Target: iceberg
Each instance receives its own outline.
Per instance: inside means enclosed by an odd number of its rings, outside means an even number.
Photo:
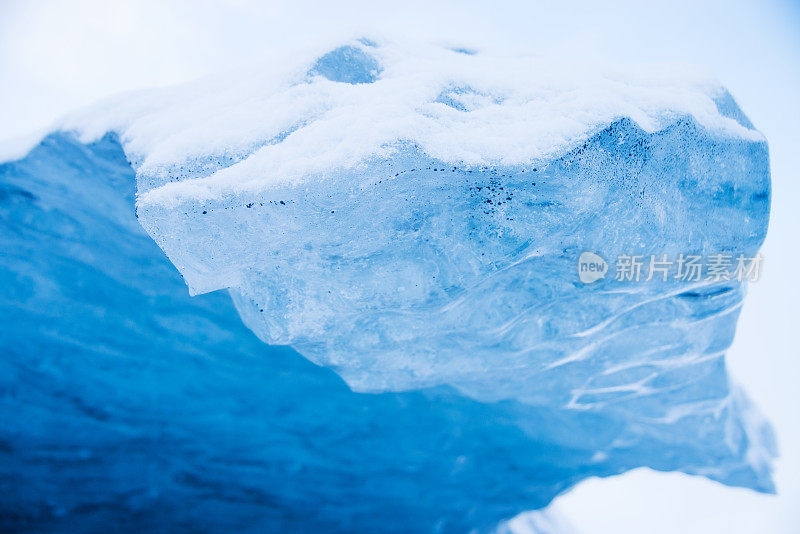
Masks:
[[[3,528],[92,529],[111,522],[131,531],[170,525],[177,529],[424,532],[488,531],[521,511],[540,509],[585,477],[614,475],[639,466],[709,477],[722,483],[770,492],[774,441],[769,424],[728,377],[723,356],[733,337],[747,282],[735,276],[619,278],[610,267],[587,283],[576,268],[583,253],[597,262],[623,257],[756,256],[768,228],[770,189],[768,147],[727,91],[703,73],[663,65],[626,70],[423,45],[359,40],[244,74],[117,97],[69,116],[23,159],[2,164],[2,294],[3,334],[0,462]]]

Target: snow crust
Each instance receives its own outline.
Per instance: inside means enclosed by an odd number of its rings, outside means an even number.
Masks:
[[[304,182],[312,184],[342,170],[353,169],[370,160],[392,157],[401,141],[416,145],[426,155],[446,163],[477,166],[535,164],[567,152],[616,119],[628,117],[646,132],[654,132],[684,116],[691,116],[703,127],[718,134],[753,140],[762,139],[756,131],[721,112],[716,101],[726,92],[706,73],[687,65],[641,65],[625,68],[486,51],[477,53],[419,43],[374,42],[361,38],[321,53],[323,45],[281,56],[253,69],[176,88],[160,89],[119,97],[65,118],[60,128],[80,131],[83,142],[98,138],[108,131],[116,131],[140,175],[148,178],[139,188],[139,203],[175,204],[186,198],[209,199],[223,194],[261,191],[279,184]]]

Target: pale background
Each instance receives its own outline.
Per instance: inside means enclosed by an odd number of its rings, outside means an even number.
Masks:
[[[773,178],[773,208],[762,280],[752,285],[742,313],[736,339],[728,355],[731,373],[775,424],[782,456],[776,468],[777,496],[766,496],[675,473],[665,474],[642,469],[618,477],[588,480],[557,500],[552,507],[579,532],[587,534],[612,532],[719,533],[800,533],[800,351],[798,347],[800,284],[800,206],[800,143],[800,3],[787,0],[736,1],[602,2],[459,2],[407,1],[265,2],[65,1],[0,1],[0,142],[0,147],[25,146],[62,113],[117,92],[187,81],[212,72],[255,64],[264,52],[279,42],[297,46],[312,37],[403,34],[448,44],[487,45],[558,55],[573,54],[617,62],[678,61],[701,64],[719,77],[770,143]]]

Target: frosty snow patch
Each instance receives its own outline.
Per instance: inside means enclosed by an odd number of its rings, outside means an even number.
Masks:
[[[624,116],[648,134],[661,130],[688,116],[702,128],[717,135],[758,142],[764,139],[744,120],[724,88],[704,72],[684,66],[653,65],[632,69],[487,51],[469,54],[434,45],[354,40],[321,52],[284,53],[266,66],[175,88],[157,89],[112,99],[64,119],[61,129],[78,131],[85,143],[112,130],[120,135],[127,153],[144,179],[139,182],[138,204],[157,203],[167,206],[239,193],[257,193],[278,185],[313,184],[391,154],[402,142],[416,145],[425,155],[450,165],[493,166],[534,165],[549,161],[582,144],[601,129]]]

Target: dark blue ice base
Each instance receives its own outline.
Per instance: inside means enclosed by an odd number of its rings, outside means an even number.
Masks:
[[[597,413],[545,410],[510,403],[481,404],[444,389],[394,394],[355,394],[330,370],[314,366],[290,349],[264,346],[241,322],[226,293],[190,297],[180,275],[140,227],[133,213],[134,174],[114,136],[85,147],[64,135],[50,136],[24,160],[0,166],[0,483],[0,531],[75,532],[279,532],[456,532],[492,528],[498,520],[547,505],[553,497],[590,475],[606,476],[644,465],[662,470],[707,471],[723,482],[770,492],[771,483],[744,463],[745,442],[735,454],[718,442],[694,442],[673,428],[657,439],[646,438],[608,450],[626,422]],[[705,380],[715,388],[729,388],[721,358],[708,369]],[[735,402],[730,406],[732,424],[739,424]]]

